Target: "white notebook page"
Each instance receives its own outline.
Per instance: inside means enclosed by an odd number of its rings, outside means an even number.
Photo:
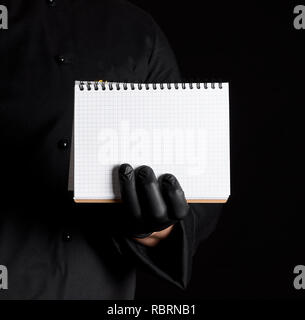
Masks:
[[[221,89],[217,83],[213,89],[211,84],[207,84],[207,88],[202,84],[199,90],[194,83],[192,90],[187,83],[184,88],[179,83],[179,89],[175,89],[173,84],[170,91],[165,83],[163,91],[158,84],[156,90],[149,84],[149,91],[144,85],[141,91],[135,84],[135,90],[131,90],[131,84],[126,91],[121,83],[119,91],[114,83],[111,91],[107,83],[105,91],[99,86],[99,90],[88,90],[85,84],[82,91],[77,81],[75,86],[74,152],[74,199],[79,200],[104,200],[119,199],[120,195],[117,174],[117,167],[123,163],[129,163],[135,168],[142,165],[151,166],[155,172],[157,177],[165,173],[173,173],[178,179],[188,200],[212,200],[227,199],[230,194],[230,152],[229,129],[229,89],[227,83],[223,83]]]

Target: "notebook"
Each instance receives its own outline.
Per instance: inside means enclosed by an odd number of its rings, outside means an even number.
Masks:
[[[229,125],[229,83],[206,83],[146,84],[91,82],[75,81],[74,139],[73,137],[74,150],[73,159],[74,171],[73,178],[75,202],[120,202],[120,191],[118,177],[119,164],[128,163],[136,168],[142,165],[149,165],[158,177],[163,174],[170,173],[176,176],[184,190],[187,202],[226,202],[230,195],[230,148]]]

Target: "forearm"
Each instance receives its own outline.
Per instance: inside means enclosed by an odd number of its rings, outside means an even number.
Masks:
[[[142,238],[134,238],[134,240],[135,240],[143,245],[147,246],[148,247],[153,247],[157,246],[160,242],[161,241],[167,238],[171,233],[174,227],[174,225],[172,225],[167,228],[163,230],[158,232],[154,232],[149,236],[145,238],[141,239]]]

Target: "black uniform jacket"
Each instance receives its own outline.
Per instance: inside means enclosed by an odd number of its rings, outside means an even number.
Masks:
[[[128,226],[120,224],[120,216],[125,215],[120,205],[76,205],[73,201],[73,194],[68,191],[68,177],[74,101],[74,80],[103,80],[125,82],[178,82],[180,78],[174,56],[163,34],[150,16],[132,5],[119,0],[0,0],[8,9],[8,30],[0,29],[0,264],[8,267],[8,290],[0,290],[0,299],[133,299],[135,290],[135,266],[143,266],[168,281],[184,288],[189,281],[192,257],[200,241],[212,232],[221,208],[217,205],[193,205],[190,214],[186,220],[176,225],[172,234],[155,248],[147,248],[124,236],[124,231]]]

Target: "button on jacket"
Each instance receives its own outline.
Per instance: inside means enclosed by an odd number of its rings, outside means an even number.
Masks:
[[[8,290],[0,290],[0,299],[133,299],[135,290],[135,267],[143,267],[179,287],[185,287],[190,279],[192,257],[200,241],[208,236],[215,226],[221,207],[217,205],[192,205],[191,213],[186,220],[176,225],[172,234],[155,248],[147,248],[124,236],[124,230],[119,218],[123,213],[120,205],[76,205],[73,201],[73,195],[68,190],[68,181],[74,99],[74,80],[103,80],[123,82],[178,82],[180,78],[175,59],[164,35],[150,16],[127,2],[114,0],[30,0],[2,0],[1,4],[8,7],[8,30],[0,30],[0,198],[0,264],[8,268]]]

